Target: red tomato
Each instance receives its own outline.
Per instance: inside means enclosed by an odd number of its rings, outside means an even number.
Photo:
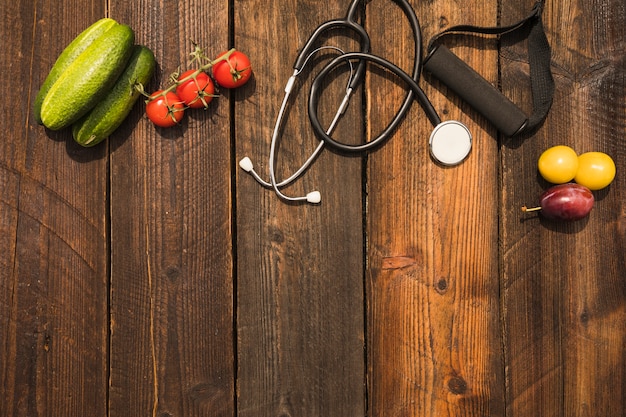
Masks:
[[[146,113],[148,118],[156,125],[162,127],[171,127],[177,124],[183,117],[185,108],[184,104],[178,96],[173,92],[168,92],[164,94],[162,90],[158,90],[151,95],[146,105]]]
[[[250,61],[247,55],[239,51],[233,51],[227,60],[223,60],[218,62],[213,66],[212,71],[214,77],[218,85],[225,88],[235,88],[244,85],[250,78],[252,74],[252,69]],[[226,54],[228,52],[223,52],[218,57],[218,59]]]
[[[191,108],[200,108],[207,107],[214,95],[215,91],[214,83],[207,73],[201,72],[194,77],[184,81],[176,87],[176,93],[185,104],[186,105]],[[192,69],[180,75],[179,80],[183,80],[191,76],[197,71]]]

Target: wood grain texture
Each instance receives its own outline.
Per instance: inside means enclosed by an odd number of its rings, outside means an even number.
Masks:
[[[344,16],[349,1],[284,0],[140,1],[4,1],[0,18],[0,83],[6,96],[0,105],[0,397],[0,417],[37,416],[166,416],[290,417],[397,416],[618,417],[626,410],[626,100],[626,11],[622,0],[547,0],[543,19],[551,46],[556,95],[550,114],[538,132],[517,138],[500,137],[490,124],[428,74],[420,82],[443,119],[466,122],[475,137],[471,157],[456,168],[442,168],[431,161],[427,145],[432,128],[417,102],[390,141],[369,154],[347,156],[326,148],[305,175],[283,191],[298,196],[315,189],[323,193],[320,206],[286,204],[236,166],[241,157],[250,156],[262,177],[267,177],[269,143],[285,85],[298,50],[320,22]],[[168,75],[186,64],[194,40],[212,55],[234,46],[251,55],[255,76],[242,90],[224,92],[207,110],[189,113],[180,127],[158,130],[146,119],[141,103],[109,140],[90,150],[75,146],[68,131],[51,132],[36,124],[30,113],[37,90],[60,52],[85,26],[106,15],[133,26],[137,41],[154,50],[159,68],[148,91],[165,85]],[[588,220],[559,225],[519,211],[523,204],[533,204],[548,185],[537,176],[536,160],[544,149],[566,143],[579,152],[604,151],[617,163],[617,177],[609,188],[595,193],[597,200]],[[445,44],[527,112],[531,102],[526,44],[521,37],[505,36],[499,42],[488,37],[450,37]],[[357,91],[335,135],[352,143],[376,136],[389,121],[406,93],[401,83],[386,72],[371,67],[364,86]],[[426,40],[452,24],[505,25],[527,15],[534,1],[495,0],[469,2],[412,0]],[[308,121],[307,98],[312,78],[335,52],[327,50],[311,61],[297,85],[279,143],[278,178],[292,173],[318,144]],[[359,12],[371,36],[373,51],[409,70],[413,47],[408,24],[396,2],[369,1]],[[348,78],[344,66],[329,78],[320,107],[324,124],[332,117]],[[355,51],[358,42],[349,34],[335,30],[323,43]]]
[[[503,147],[503,195],[501,208],[503,256],[503,299],[506,340],[508,416],[549,415],[561,416],[622,415],[625,401],[624,375],[626,371],[624,330],[626,323],[626,266],[622,255],[625,246],[624,176],[620,174],[608,189],[594,193],[597,200],[589,219],[575,224],[554,224],[535,218],[527,219],[518,212],[520,205],[535,203],[542,190],[550,186],[537,176],[536,161],[542,151],[557,144],[567,144],[579,152],[605,151],[615,159],[618,173],[624,171],[626,96],[624,43],[625,39],[623,2],[609,0],[600,5],[592,2],[571,2],[549,3],[544,11],[544,22],[552,50],[552,67],[556,84],[556,94],[549,118],[536,135],[518,140],[506,140]],[[512,40],[503,47],[502,85],[507,94],[520,103],[531,103],[528,91],[528,67],[524,43]],[[504,1],[502,15],[521,16],[524,12],[519,3]]]
[[[504,415],[503,368],[499,321],[497,236],[498,152],[493,129],[433,80],[421,80],[423,86],[443,120],[456,119],[466,123],[474,135],[474,147],[468,160],[456,168],[444,168],[435,164],[429,157],[428,140],[432,127],[417,102],[392,139],[384,147],[370,156],[368,162],[368,339],[370,410],[372,416],[405,416]],[[413,57],[413,41],[408,24],[399,8],[373,1],[366,15],[374,50],[410,71]],[[412,3],[421,20],[425,40],[452,24],[496,25],[497,2],[483,2],[470,8],[446,2]],[[375,135],[398,107],[404,91],[387,82],[387,91],[368,94],[369,135]],[[490,80],[497,79],[497,52],[481,42],[449,46],[463,59]],[[381,90],[379,78],[373,77],[367,91]]]
[[[5,2],[2,7],[0,36],[7,41],[2,49],[0,78],[5,94],[2,106],[2,139],[0,147],[0,249],[3,253],[0,273],[0,415],[53,415],[62,410],[65,415],[104,415],[106,408],[107,355],[107,310],[106,255],[107,247],[105,209],[106,205],[106,152],[85,152],[76,146],[67,132],[50,133],[38,126],[31,116],[31,106],[41,83],[60,52],[84,27],[84,22],[93,20],[103,12],[103,5],[96,2],[65,2],[63,8],[55,7],[47,1],[30,2]],[[55,25],[61,19],[66,23],[61,29]]]
[[[233,416],[234,410],[233,286],[232,280],[230,111],[229,96],[218,97],[206,111],[188,112],[180,126],[167,130],[155,128],[143,115],[143,108],[139,105],[130,117],[131,121],[110,138],[111,163],[111,368],[110,415],[195,416]],[[217,54],[228,47],[228,2],[138,2],[112,1],[110,15],[121,22],[131,23],[137,34],[137,41],[153,49],[159,68],[149,91],[169,85],[168,76],[179,68],[187,68],[193,40],[206,49],[207,54]]]
[[[363,243],[360,158],[346,158],[325,150],[302,179],[283,191],[291,195],[302,195],[315,189],[322,193],[322,203],[318,206],[285,204],[271,191],[262,188],[242,170],[237,171],[237,247],[238,415],[243,416],[290,416],[365,415],[365,378],[363,304]],[[264,1],[235,1],[235,47],[251,52],[255,68],[255,92],[249,99],[238,96],[235,106],[235,132],[237,159],[250,156],[262,177],[267,178],[269,141],[288,77],[292,74],[296,53],[319,23],[345,14],[343,2],[321,4],[316,1]],[[306,111],[306,102],[311,76],[318,72],[321,58],[314,57],[298,85],[281,136],[277,170],[279,179],[292,174],[317,146],[317,140],[310,127]],[[359,137],[363,130],[358,93],[336,132],[339,138]],[[326,90],[323,120],[335,111],[347,78],[341,77]],[[329,44],[353,48],[351,39],[333,32]]]

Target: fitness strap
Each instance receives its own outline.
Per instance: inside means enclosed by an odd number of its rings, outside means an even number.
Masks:
[[[434,36],[428,44],[428,54],[424,62],[424,68],[463,99],[493,124],[500,132],[509,137],[532,130],[541,124],[546,117],[551,106],[555,88],[550,66],[551,55],[550,48],[541,19],[543,8],[543,1],[538,1],[534,6],[530,15],[513,25],[502,27],[484,27],[465,25],[454,26]],[[454,33],[471,33],[493,35],[503,35],[524,29],[529,26],[528,47],[533,112],[529,117],[523,111],[480,75],[454,54],[444,45],[436,42],[443,36]]]

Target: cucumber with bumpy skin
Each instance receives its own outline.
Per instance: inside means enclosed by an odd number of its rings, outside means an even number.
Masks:
[[[65,70],[49,90],[44,99],[41,108],[41,118],[43,125],[52,130],[58,130],[69,126],[93,108],[114,84],[119,76],[123,71],[130,56],[134,42],[134,33],[128,25],[117,24],[108,30],[84,50]]]
[[[52,86],[62,74],[83,51],[110,28],[118,23],[110,18],[102,18],[90,26],[78,35],[62,52],[57,59],[41,87],[36,97],[33,108],[34,116],[37,123],[42,124],[41,117],[41,106],[45,97]]]
[[[96,145],[116,130],[128,115],[140,95],[139,90],[134,87],[138,84],[145,85],[152,77],[156,64],[152,51],[144,46],[138,45],[133,48],[133,53],[124,72],[118,79],[114,87],[91,111],[72,126],[72,131],[75,141],[86,148]]]

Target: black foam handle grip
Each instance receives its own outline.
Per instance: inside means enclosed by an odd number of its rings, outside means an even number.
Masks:
[[[509,136],[513,136],[522,130],[528,122],[528,117],[524,112],[490,83],[454,54],[444,45],[438,45],[427,57],[424,62],[424,69],[438,79],[493,124],[502,134]]]

